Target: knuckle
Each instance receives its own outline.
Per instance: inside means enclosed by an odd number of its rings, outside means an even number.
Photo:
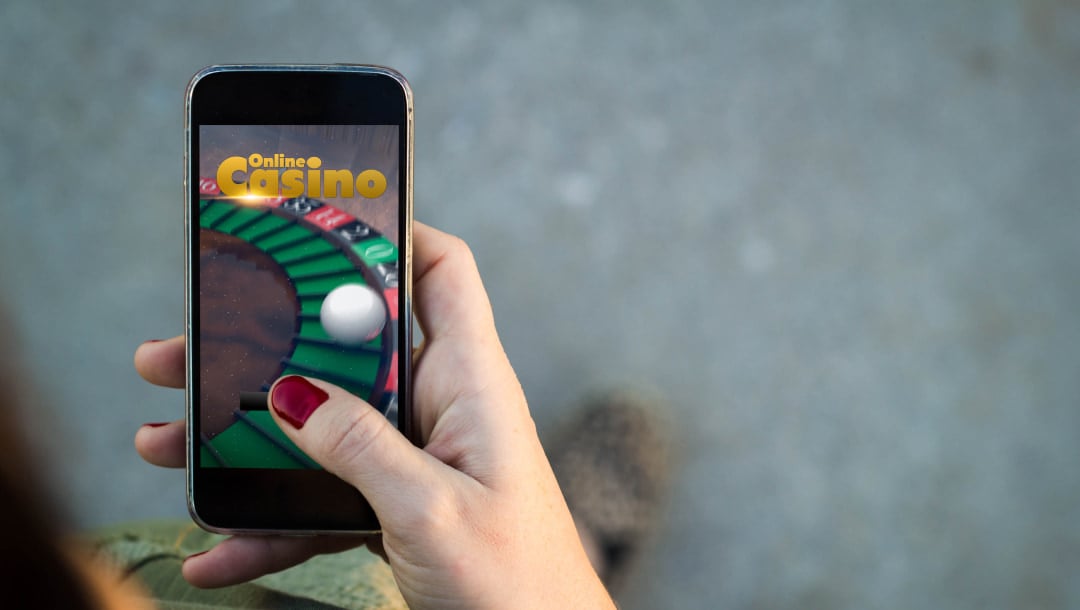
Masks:
[[[474,257],[471,249],[467,242],[461,238],[456,236],[451,236],[446,247],[448,256],[455,258],[459,258],[465,261],[474,261]]]
[[[324,458],[331,467],[345,467],[362,459],[375,445],[387,426],[372,416],[378,413],[372,409],[349,409],[337,414],[329,423],[329,430],[324,439]]]
[[[461,517],[461,510],[457,503],[453,493],[441,486],[423,489],[410,504],[410,509],[402,517],[407,531],[437,536],[452,533],[458,530]]]

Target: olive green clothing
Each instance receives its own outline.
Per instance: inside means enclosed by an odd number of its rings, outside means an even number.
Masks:
[[[182,578],[181,567],[184,557],[210,548],[225,537],[206,532],[189,521],[174,520],[124,524],[93,532],[90,541],[96,558],[115,567],[127,578],[134,578],[157,602],[159,608],[192,610],[204,608],[227,609],[253,608],[270,609],[373,609],[386,610],[406,608],[388,565],[379,557],[362,548],[331,555],[318,556],[299,566],[237,586],[208,590],[194,588]]]

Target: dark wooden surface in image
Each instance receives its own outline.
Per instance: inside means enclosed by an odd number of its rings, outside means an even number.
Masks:
[[[239,407],[239,392],[257,391],[276,378],[281,367],[281,355],[289,352],[297,324],[295,289],[271,257],[242,239],[209,230],[200,230],[200,258],[201,376],[202,432],[211,438],[232,423],[232,411]]]

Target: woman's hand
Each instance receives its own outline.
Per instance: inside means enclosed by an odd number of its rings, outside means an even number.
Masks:
[[[306,538],[238,536],[184,562],[184,576],[195,585],[209,587],[236,583],[300,563],[315,554],[339,551],[365,542],[389,561],[405,600],[414,608],[589,608],[614,607],[589,562],[536,433],[522,390],[498,339],[488,299],[469,248],[459,239],[418,223],[414,225],[414,294],[416,315],[426,340],[415,356],[413,403],[418,415],[422,449],[412,445],[381,414],[359,398],[321,380],[292,376],[279,379],[269,393],[270,409],[279,425],[305,453],[363,493],[377,514],[383,529],[381,538],[323,537]],[[135,355],[136,368],[149,382],[179,388],[184,382],[183,337],[141,345]],[[141,427],[135,438],[137,450],[148,462],[178,468],[184,464],[184,425],[182,421]]]

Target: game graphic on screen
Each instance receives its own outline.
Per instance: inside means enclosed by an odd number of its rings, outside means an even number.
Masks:
[[[199,128],[198,279],[200,332],[198,337],[199,465],[214,468],[320,468],[276,426],[267,409],[267,391],[278,377],[296,374],[327,380],[370,402],[396,424],[397,388],[399,216],[399,127],[379,125],[326,126],[204,125]]]

